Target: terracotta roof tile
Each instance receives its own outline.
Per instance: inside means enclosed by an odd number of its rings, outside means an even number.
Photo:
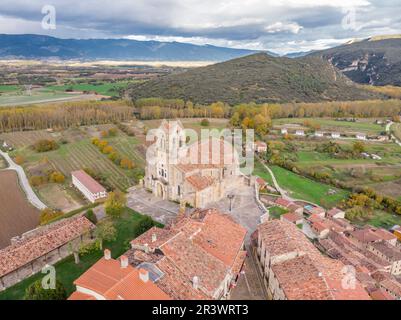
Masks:
[[[35,232],[32,236],[28,236],[10,246],[0,250],[0,276],[3,276],[64,245],[82,235],[95,227],[89,220],[82,216],[66,219],[64,219],[51,225],[41,228]]]

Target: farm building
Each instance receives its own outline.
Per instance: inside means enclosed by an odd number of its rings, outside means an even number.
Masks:
[[[316,131],[315,134],[316,137],[324,137],[324,133],[320,131]]]
[[[82,170],[78,170],[80,171],[75,171],[71,173],[72,177],[72,181],[74,186],[92,203],[94,203],[107,197],[107,193],[106,189],[102,186],[95,180],[85,172]]]
[[[96,227],[89,220],[82,216],[66,219],[64,219],[51,225],[39,228],[23,235],[23,236],[13,240],[11,245],[0,251],[0,291],[12,286],[26,278],[41,271],[47,265],[51,265],[72,254],[72,250],[79,247],[82,242],[91,240],[91,231]]]
[[[341,137],[340,133],[336,132],[332,132],[334,133],[331,133],[331,137],[334,139],[339,139]]]
[[[364,134],[356,134],[356,138],[359,140],[367,140],[367,136]]]
[[[256,141],[254,145],[254,148],[257,153],[260,153],[267,152],[267,144],[264,142],[260,141]]]
[[[296,133],[297,136],[305,136],[305,132],[302,130],[297,130]]]

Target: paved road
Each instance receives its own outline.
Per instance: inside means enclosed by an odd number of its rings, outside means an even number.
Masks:
[[[30,185],[27,177],[22,167],[18,165],[10,158],[8,154],[0,150],[0,155],[5,159],[9,166],[6,170],[12,170],[16,171],[19,179],[19,183],[26,195],[28,200],[32,205],[40,210],[47,208],[47,207],[37,196]]]

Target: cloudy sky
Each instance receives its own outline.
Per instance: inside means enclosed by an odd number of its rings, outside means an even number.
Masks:
[[[375,35],[401,34],[401,0],[395,0],[111,0],[29,0],[0,0],[0,33],[17,34],[27,33],[44,34],[65,38],[127,38],[141,40],[175,41],[272,51],[282,53],[328,48],[356,38],[364,38]],[[56,11],[56,29],[43,29],[42,24],[43,17],[42,8],[47,5],[53,5]]]

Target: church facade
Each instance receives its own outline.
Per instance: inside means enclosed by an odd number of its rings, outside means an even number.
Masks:
[[[208,204],[218,201],[227,196],[229,192],[244,183],[244,178],[240,171],[238,154],[233,146],[221,139],[215,138],[210,138],[187,145],[185,130],[180,121],[168,121],[164,120],[158,130],[153,143],[147,150],[147,163],[145,171],[144,186],[156,196],[165,199],[182,203],[183,202],[197,208],[205,208]]]

